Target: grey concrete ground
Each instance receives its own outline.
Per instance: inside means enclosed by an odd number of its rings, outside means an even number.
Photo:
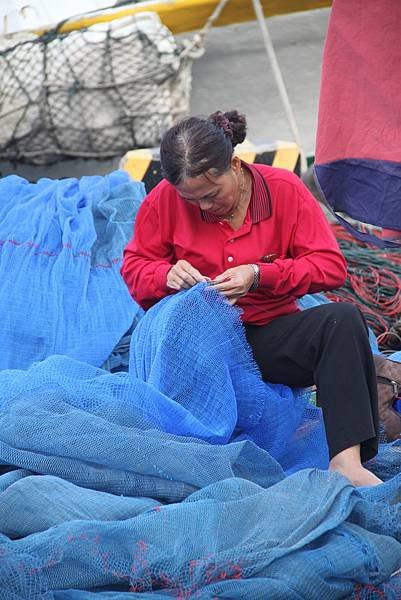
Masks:
[[[261,31],[256,21],[248,23],[213,29],[206,40],[204,55],[193,63],[193,79],[191,109],[191,114],[208,114],[218,109],[225,110],[235,108],[247,114],[249,127],[249,139],[256,143],[292,139],[291,134],[264,47]],[[329,8],[275,17],[268,20],[268,25],[299,128],[304,149],[308,155],[314,152],[322,52],[329,13]],[[42,176],[55,177],[75,176],[107,173],[117,167],[119,159],[99,162],[94,160],[69,160],[45,167],[0,163],[0,176],[15,173],[34,180]],[[193,34],[185,34],[188,39]]]
[[[207,114],[217,109],[237,108],[248,115],[249,138],[256,143],[278,139],[292,140],[291,133],[264,46],[261,31],[256,21],[212,30],[206,40],[206,52],[202,58],[194,62],[191,113]],[[268,26],[296,119],[304,148],[307,153],[314,153],[322,51],[328,22],[329,8],[275,17],[268,20]]]

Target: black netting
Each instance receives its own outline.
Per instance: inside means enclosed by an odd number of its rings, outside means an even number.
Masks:
[[[165,130],[188,112],[191,74],[191,61],[181,55],[183,49],[154,13],[145,13],[62,34],[56,29],[39,37],[29,34],[4,40],[0,44],[0,158],[42,164],[50,163],[62,157],[106,158],[116,156],[132,148],[158,145]]]

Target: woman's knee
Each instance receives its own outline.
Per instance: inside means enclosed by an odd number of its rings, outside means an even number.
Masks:
[[[334,302],[326,305],[330,307],[330,311],[332,315],[343,320],[352,320],[356,319],[361,320],[361,315],[360,310],[354,305],[350,303],[340,302]]]
[[[335,302],[325,305],[329,307],[326,312],[326,321],[330,326],[336,325],[349,331],[361,329],[367,330],[367,325],[363,316],[359,309],[351,303],[333,303]]]

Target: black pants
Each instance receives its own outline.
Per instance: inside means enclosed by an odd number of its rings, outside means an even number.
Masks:
[[[359,310],[349,303],[331,303],[277,318],[265,326],[245,325],[247,338],[265,381],[284,384],[293,387],[308,387],[316,384],[318,403],[322,408],[329,449],[330,458],[350,447],[361,443],[361,458],[364,463],[377,453],[379,424],[376,374],[365,321]]]

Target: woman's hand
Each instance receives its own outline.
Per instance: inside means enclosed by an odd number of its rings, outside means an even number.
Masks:
[[[226,296],[230,303],[233,304],[241,297],[247,294],[254,281],[255,273],[251,265],[241,265],[240,266],[231,268],[227,270],[213,280],[212,283],[214,288],[225,296]]]
[[[181,259],[170,269],[167,275],[167,287],[177,290],[189,289],[199,282],[210,281],[210,278],[204,276],[187,261]]]

